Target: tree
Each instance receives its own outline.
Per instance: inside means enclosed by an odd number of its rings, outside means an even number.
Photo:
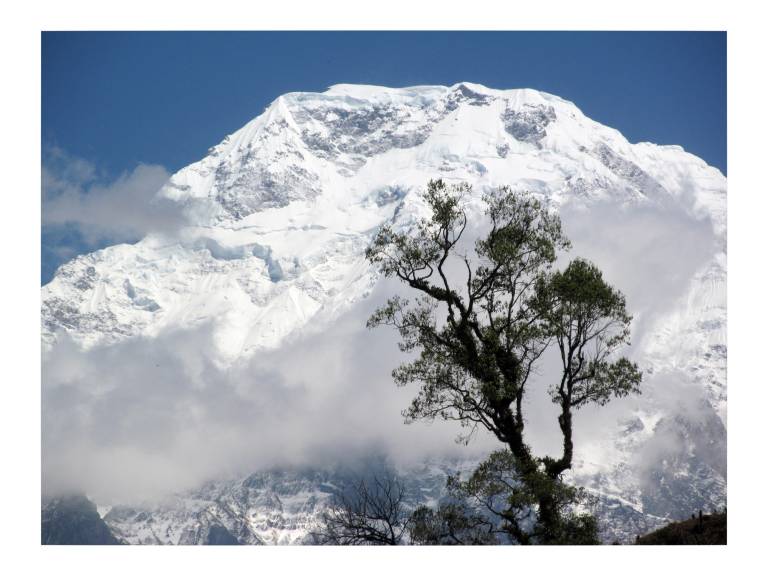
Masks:
[[[409,515],[404,506],[405,490],[403,485],[394,475],[386,474],[372,480],[360,479],[352,491],[341,491],[334,496],[332,503],[321,515],[319,529],[313,534],[315,542],[319,544],[346,545],[398,545],[404,540],[409,522]]]
[[[400,332],[400,350],[416,356],[392,371],[397,385],[419,384],[418,392],[404,414],[406,421],[439,418],[458,421],[470,430],[459,438],[467,442],[478,427],[486,428],[505,448],[494,454],[465,482],[456,481],[456,489],[484,506],[501,521],[506,537],[517,543],[584,543],[597,541],[594,518],[573,513],[574,506],[585,494],[563,483],[563,473],[571,468],[573,455],[573,412],[590,403],[602,405],[611,399],[638,392],[642,376],[636,364],[615,355],[621,346],[629,343],[629,321],[624,296],[606,283],[595,264],[576,258],[563,271],[552,271],[558,252],[571,248],[558,218],[531,196],[503,187],[483,195],[489,229],[470,249],[463,249],[462,238],[469,222],[463,204],[472,188],[466,184],[448,186],[441,180],[432,180],[422,197],[432,214],[408,231],[397,231],[387,224],[379,230],[365,256],[387,277],[397,278],[419,295],[413,302],[397,295],[370,317],[367,326],[392,325]],[[561,455],[536,457],[525,435],[526,416],[524,399],[543,354],[549,347],[557,348],[562,365],[561,378],[549,387],[552,399],[559,408],[558,423],[564,441]]]
[[[460,483],[453,479],[449,479],[448,485],[449,499],[439,504],[436,509],[424,505],[419,507],[411,514],[409,528],[410,539],[412,543],[422,545],[485,545],[498,543],[498,535],[503,532],[490,518],[474,509],[464,498],[460,491]]]

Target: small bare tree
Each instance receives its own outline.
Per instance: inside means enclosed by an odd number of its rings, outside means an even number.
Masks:
[[[404,505],[405,489],[403,485],[394,475],[388,474],[369,480],[361,479],[351,491],[341,491],[334,496],[331,506],[321,514],[319,529],[312,534],[317,544],[343,545],[397,545],[403,542],[409,523],[409,515]]]

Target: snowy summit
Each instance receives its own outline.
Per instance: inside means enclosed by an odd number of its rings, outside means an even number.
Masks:
[[[422,207],[416,194],[430,178],[471,182],[478,196],[484,188],[507,184],[531,191],[557,206],[613,197],[629,204],[680,202],[693,190],[695,199],[685,209],[712,219],[721,235],[725,232],[725,178],[716,170],[678,147],[629,143],[619,132],[586,118],[574,104],[552,95],[529,89],[496,91],[476,84],[462,83],[450,87],[428,86],[398,89],[336,84],[323,93],[290,93],[276,99],[265,112],[209,150],[208,156],[176,173],[158,194],[158,201],[174,201],[189,223],[175,235],[149,235],[137,244],[114,246],[73,260],[59,269],[54,279],[43,289],[43,340],[50,345],[62,329],[84,346],[113,343],[135,335],[152,335],[209,321],[215,323],[216,345],[222,362],[230,363],[259,349],[279,346],[283,339],[307,326],[311,319],[328,321],[369,292],[376,280],[362,256],[374,229],[387,220],[405,226],[420,216]]]

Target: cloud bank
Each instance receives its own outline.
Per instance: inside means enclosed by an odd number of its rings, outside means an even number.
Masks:
[[[247,361],[221,370],[213,358],[213,330],[205,325],[193,331],[167,333],[153,339],[138,338],[113,346],[83,351],[65,337],[46,357],[43,368],[43,462],[45,491],[81,489],[102,500],[141,500],[196,486],[207,479],[285,465],[318,465],[356,457],[375,447],[403,462],[429,455],[457,452],[453,439],[459,429],[443,424],[404,426],[401,415],[413,391],[395,388],[389,373],[401,359],[394,332],[386,330],[367,331],[363,326],[378,297],[374,297],[347,313],[324,332],[307,335],[277,350],[259,353]]]
[[[391,381],[390,371],[403,360],[394,331],[383,328],[368,332],[364,327],[368,314],[391,293],[404,293],[404,286],[383,281],[370,298],[351,309],[323,332],[303,335],[276,351],[263,352],[233,367],[221,370],[214,361],[211,325],[184,332],[166,332],[153,339],[133,339],[113,346],[81,350],[65,337],[45,356],[43,368],[43,470],[44,492],[79,488],[102,502],[140,501],[196,486],[207,479],[284,465],[321,464],[352,457],[377,447],[401,462],[417,460],[428,455],[481,455],[496,444],[482,432],[468,448],[454,444],[459,426],[441,422],[404,425],[400,413],[417,391],[397,388]],[[681,296],[694,272],[712,256],[716,245],[710,224],[675,211],[601,204],[586,210],[564,207],[562,214],[566,231],[574,243],[573,255],[588,256],[601,266],[608,280],[626,293],[630,310],[636,314],[635,339],[642,338],[645,325],[669,310]],[[120,190],[148,190],[161,181],[162,169],[138,168],[108,188],[93,188],[87,193],[63,190],[66,199],[50,205],[49,221],[64,221],[73,216],[72,206],[85,206],[78,224],[98,230],[102,211],[115,221],[115,207],[107,200]],[[534,436],[534,448],[540,451],[559,450],[559,440],[553,408],[546,392],[557,362],[545,359],[527,404],[528,429]],[[625,399],[601,409],[580,411],[575,420],[577,445],[609,434],[644,399]],[[651,378],[646,385],[657,405],[673,410],[679,395],[653,392],[658,387]],[[122,230],[139,232],[129,218]],[[667,391],[684,384],[664,381]],[[88,175],[87,166],[73,168]]]

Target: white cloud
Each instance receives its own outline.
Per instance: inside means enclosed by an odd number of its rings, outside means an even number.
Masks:
[[[153,339],[135,338],[116,345],[83,351],[64,337],[46,356],[43,367],[43,475],[45,491],[76,487],[103,501],[145,499],[188,488],[222,474],[246,473],[280,464],[316,464],[350,457],[377,446],[399,460],[411,460],[437,453],[479,454],[496,444],[482,433],[468,449],[452,442],[460,430],[455,424],[439,423],[404,426],[401,413],[417,390],[394,386],[390,371],[403,360],[393,329],[364,330],[365,319],[388,294],[407,292],[400,284],[382,283],[369,299],[359,304],[322,332],[306,335],[276,351],[260,353],[248,361],[227,369],[217,369],[210,325],[186,332],[166,332]],[[640,313],[646,322],[669,310],[699,266],[714,254],[712,225],[677,212],[647,208],[630,210],[607,203],[583,212],[566,209],[562,215],[576,254],[592,258],[605,272],[607,279],[627,294],[630,311]],[[162,170],[138,169],[106,188],[89,188],[92,199],[81,192],[69,192],[68,211],[60,207],[59,219],[76,205],[86,206],[81,226],[100,225],[102,214],[122,211],[109,202],[133,204],[141,194],[124,201],[126,190],[149,189],[161,180]],[[546,360],[537,375],[527,405],[528,427],[538,451],[558,450],[560,441],[553,409],[546,391],[557,362]],[[580,446],[615,429],[617,419],[628,416],[643,398],[622,400],[606,408],[584,410],[577,415],[575,435]],[[672,410],[677,389],[689,383],[670,379],[661,386],[651,380],[646,383],[658,406]]]
[[[171,202],[155,200],[155,194],[171,175],[160,165],[141,164],[109,181],[101,177],[95,165],[83,159],[72,156],[59,148],[50,148],[44,157],[42,171],[42,221],[43,229],[67,225],[76,227],[85,241],[91,245],[138,240],[149,232],[170,232],[183,223],[183,216],[178,206]]]
[[[64,337],[43,360],[43,479],[45,492],[78,488],[100,500],[137,501],[196,486],[208,479],[229,474],[242,474],[273,466],[296,464],[319,464],[348,460],[378,447],[402,462],[442,453],[475,454],[483,445],[463,449],[452,441],[459,427],[443,423],[404,425],[401,413],[414,391],[395,387],[389,372],[401,359],[394,332],[387,330],[365,331],[365,321],[379,297],[358,305],[322,334],[307,335],[276,351],[264,352],[232,368],[219,369],[212,356],[213,346],[211,326],[203,326],[193,331],[166,333],[155,339],[133,339],[114,346],[83,351]]]

